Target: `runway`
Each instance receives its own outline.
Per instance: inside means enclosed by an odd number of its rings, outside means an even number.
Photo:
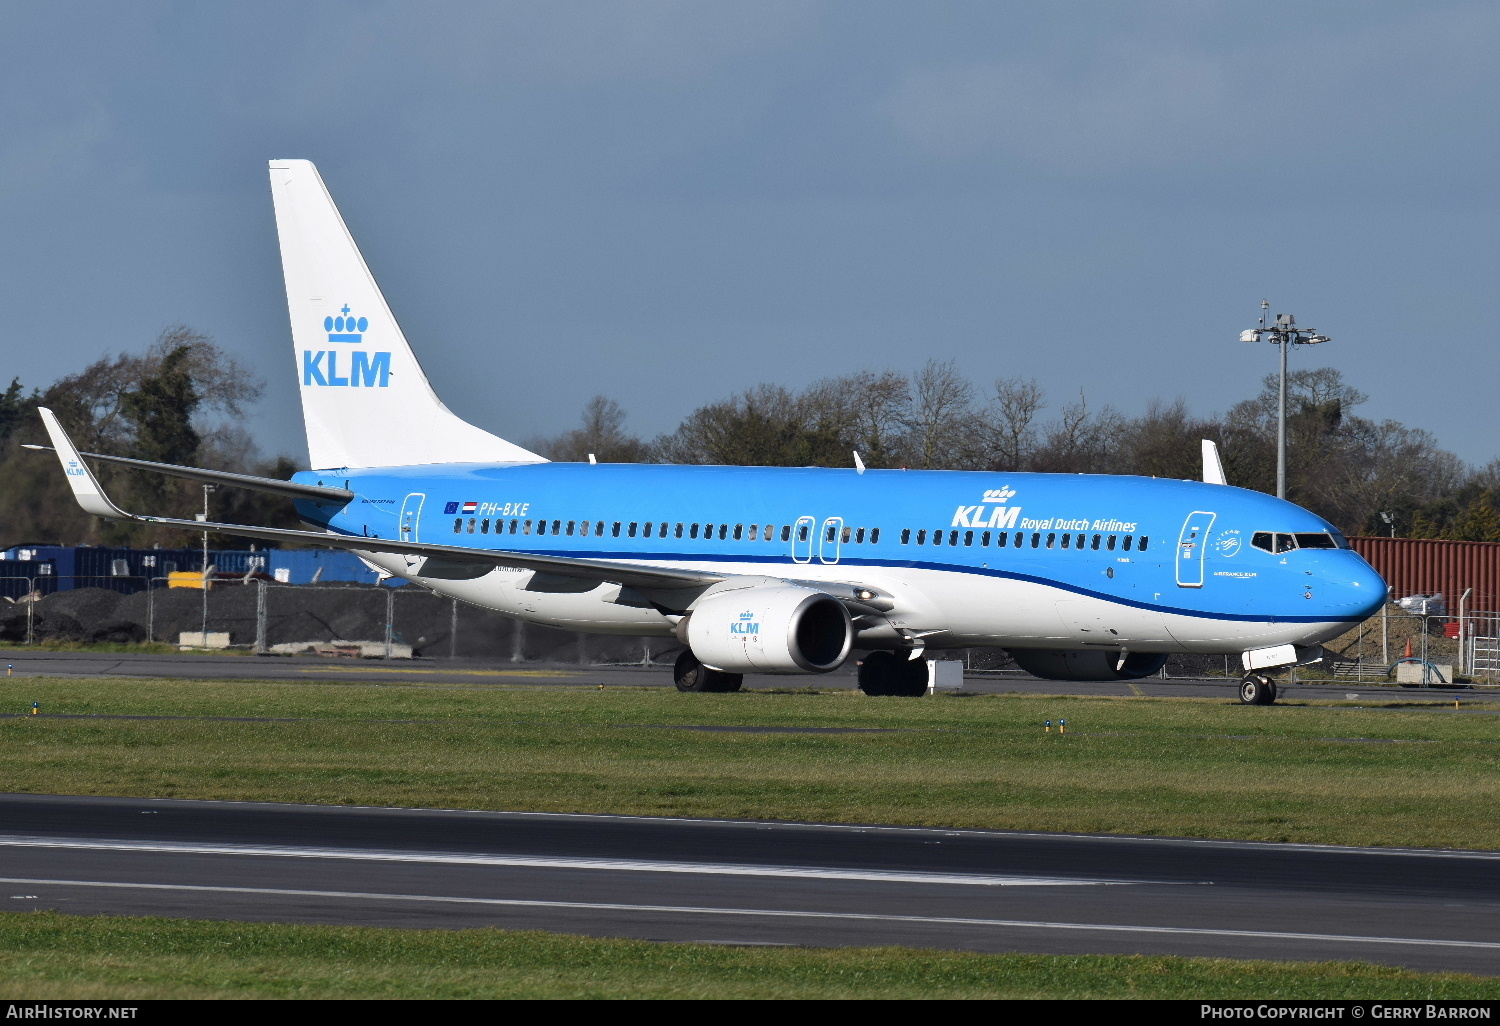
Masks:
[[[830,825],[0,794],[0,894],[10,909],[440,928],[487,926],[663,940],[763,945],[884,945],[1052,953],[1150,953],[1306,960],[1348,959],[1500,976],[1500,853],[1336,848],[1323,846]]]
[[[671,666],[606,666],[555,664],[529,664],[465,659],[363,660],[316,657],[260,657],[241,655],[39,652],[11,650],[2,661],[14,676],[123,677],[480,686],[566,687],[670,687]],[[1019,672],[972,672],[965,675],[964,689],[970,692],[1214,698],[1237,702],[1237,678],[1153,678],[1124,682],[1045,682]],[[1458,696],[1466,707],[1478,703],[1500,712],[1500,689],[1408,688],[1344,681],[1279,685],[1284,700],[1390,700],[1450,702]],[[744,687],[750,690],[772,688],[856,688],[853,663],[827,675],[788,676],[746,675]]]

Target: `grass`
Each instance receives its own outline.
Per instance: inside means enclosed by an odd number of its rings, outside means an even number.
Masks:
[[[1430,974],[1359,963],[1297,963],[1155,956],[1077,956],[1001,955],[892,948],[843,949],[765,948],[652,942],[491,930],[439,931],[63,915],[55,913],[0,913],[0,999],[305,998],[1064,998],[1443,999],[1500,997],[1500,980],[1448,973]]]
[[[26,717],[0,720],[0,789],[27,792],[884,823],[1404,846],[1500,848],[1500,752],[1494,716],[1421,708],[1400,711],[1332,706],[1245,707],[1217,700],[1019,696],[940,696],[926,700],[872,699],[849,691],[697,695],[638,688],[616,690],[119,679],[0,678],[0,712],[25,713],[36,700],[46,714],[283,717],[287,722]],[[886,732],[831,734],[711,732],[660,727],[672,725],[878,726]],[[1069,720],[1067,736],[1041,729],[1048,718]]]

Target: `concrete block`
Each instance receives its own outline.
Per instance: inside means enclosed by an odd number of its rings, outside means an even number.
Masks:
[[[230,634],[226,632],[180,632],[179,637],[179,646],[183,649],[228,649],[230,645]]]
[[[957,660],[927,660],[928,672],[928,693],[931,694],[938,690],[962,690],[964,681],[964,662]]]
[[[1422,683],[1424,667],[1418,663],[1408,663],[1404,662],[1398,664],[1396,668],[1396,679],[1398,683]],[[1453,679],[1453,666],[1449,664],[1432,664],[1441,676],[1441,681],[1451,683]],[[1431,677],[1430,683],[1440,683],[1436,677]]]

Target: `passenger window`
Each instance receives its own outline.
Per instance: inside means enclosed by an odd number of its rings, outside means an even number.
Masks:
[[[917,533],[917,544],[921,545],[926,543],[926,539],[927,531],[924,529],[919,529]]]
[[[467,527],[467,533],[471,534],[475,533],[476,527],[476,521],[474,518],[470,518]]]
[[[1138,546],[1137,544],[1138,551],[1146,551],[1148,544],[1148,536],[1141,536],[1138,541]]]
[[[588,536],[590,529],[590,521],[585,520],[585,521],[580,522],[579,533],[582,536]]]
[[[1320,548],[1324,549],[1335,548],[1334,540],[1327,533],[1297,533],[1295,537],[1298,548]]]
[[[480,523],[480,534],[488,534],[489,530],[490,522],[488,518],[483,518]]]
[[[637,536],[638,524],[637,522],[629,522],[627,530],[628,537],[633,538]]]
[[[620,537],[622,522],[613,522],[612,527],[612,537]]]
[[[1106,549],[1112,551],[1116,548],[1116,536],[1111,535],[1107,537],[1106,544]]]
[[[1092,536],[1091,547],[1092,550],[1097,550],[1100,548],[1101,536],[1097,534]]]
[[[532,521],[527,520],[522,523],[522,535],[530,535],[532,532]]]
[[[952,530],[949,534],[949,545],[958,545],[958,530]]]
[[[735,524],[733,531],[733,536],[734,540],[742,540],[743,536],[743,524]]]
[[[972,546],[974,537],[974,532],[971,530],[964,533],[964,546]]]
[[[728,536],[728,524],[721,524],[718,528],[718,536],[720,540],[726,540]]]
[[[842,529],[841,536],[841,544],[846,544],[850,542],[852,535],[852,527],[846,526]]]
[[[932,532],[932,544],[941,546],[943,543],[943,531],[939,529]]]
[[[462,527],[462,518],[457,518],[454,522],[454,533],[461,533]]]
[[[1123,549],[1126,551],[1130,551],[1132,547],[1133,538],[1130,534],[1123,537]]]
[[[909,544],[911,537],[911,529],[903,529],[901,533],[900,540],[901,544]]]
[[[1023,532],[1017,531],[1014,537],[1014,547],[1018,548],[1023,546]]]
[[[605,526],[605,522],[601,521],[597,521],[595,527],[595,537],[603,537]]]
[[[1031,547],[1035,549],[1040,546],[1040,539],[1041,537],[1039,533],[1033,533],[1031,536]]]
[[[789,525],[784,525],[781,534],[781,540],[785,542],[790,540],[791,526]]]
[[[662,538],[666,538],[668,534],[668,522],[660,522],[658,530],[658,536]]]
[[[696,522],[689,525],[689,537],[693,539],[697,538],[699,534],[699,526]]]
[[[798,526],[798,540],[805,543],[809,537],[809,525],[804,523]]]
[[[747,536],[750,541],[756,541],[758,537],[759,526],[756,524],[751,524]]]
[[[519,522],[516,520],[511,520],[509,527],[509,534],[515,535],[518,531],[518,526]]]
[[[647,538],[652,537],[654,525],[650,522],[645,522],[643,525],[642,535]]]
[[[878,527],[871,529],[869,539],[871,544],[877,544],[879,541],[880,530]]]
[[[1050,549],[1054,547],[1055,534],[1049,533],[1046,540],[1046,548]]]
[[[991,532],[986,530],[987,531],[982,532],[981,539],[981,547],[987,547],[990,545],[991,537]]]
[[[1006,547],[1009,542],[1009,536],[1008,532],[998,532],[996,536],[996,547]]]
[[[560,520],[554,520],[552,523],[552,529],[551,533],[555,536],[560,534],[561,522]]]
[[[865,534],[865,528],[861,527],[855,531],[854,539],[856,544],[863,543]]]
[[[774,525],[767,524],[763,529],[762,540],[767,541],[774,540],[774,534],[775,532]]]
[[[1061,547],[1065,549],[1070,547],[1071,536],[1066,533],[1062,535],[1061,542]]]

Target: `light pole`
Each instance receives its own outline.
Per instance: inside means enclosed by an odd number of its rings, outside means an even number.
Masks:
[[[1240,332],[1240,342],[1257,342],[1264,336],[1265,340],[1280,346],[1280,369],[1278,399],[1277,451],[1277,475],[1276,496],[1282,499],[1286,498],[1287,437],[1287,383],[1288,347],[1292,345],[1310,345],[1329,341],[1328,337],[1317,334],[1313,329],[1295,327],[1295,318],[1289,314],[1277,314],[1269,327],[1266,322],[1269,302],[1262,300],[1260,327]]]

